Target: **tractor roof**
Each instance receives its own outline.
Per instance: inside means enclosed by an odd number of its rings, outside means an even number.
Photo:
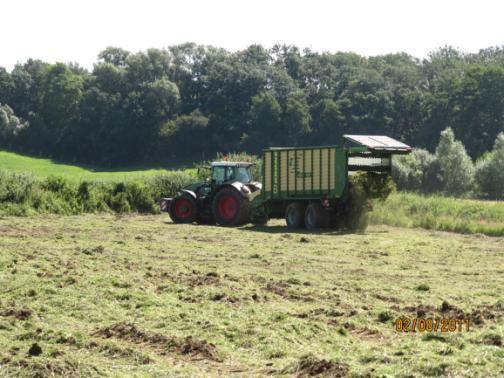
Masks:
[[[212,162],[211,165],[212,167],[217,166],[224,166],[243,167],[248,167],[253,165],[253,163],[249,162],[241,162],[221,161],[214,161],[216,162]]]

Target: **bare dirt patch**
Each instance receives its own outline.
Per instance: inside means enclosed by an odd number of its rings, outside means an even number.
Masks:
[[[218,293],[211,296],[211,300],[214,301],[218,301],[232,303],[237,303],[240,301],[239,298],[222,293]]]
[[[0,312],[0,316],[7,317],[13,317],[19,320],[25,320],[29,319],[32,315],[32,310],[25,308],[20,309],[10,308],[11,309],[7,309]]]
[[[174,283],[182,284],[187,286],[194,287],[212,285],[218,285],[221,283],[221,279],[219,275],[215,272],[202,273],[194,269],[191,273],[180,272],[176,275],[171,275],[165,272],[161,274],[159,278],[164,279],[168,278],[170,280]]]
[[[310,377],[314,376],[340,378],[348,376],[348,365],[346,364],[338,363],[324,359],[319,359],[312,356],[303,356],[295,366],[288,367],[281,372],[286,373],[295,374],[296,377]]]
[[[31,377],[35,377],[39,378],[46,377],[79,377],[81,376],[78,371],[78,366],[73,362],[65,360],[58,360],[39,362],[30,358],[26,358],[12,363],[6,370],[7,375],[8,375],[10,367],[16,368],[20,368],[29,373]]]
[[[415,313],[418,318],[422,317],[453,318],[462,320],[465,319],[469,319],[473,325],[483,325],[488,320],[494,320],[502,318],[501,310],[495,306],[489,305],[481,306],[468,312],[466,312],[455,305],[451,304],[447,301],[443,301],[441,306],[437,307],[421,304],[414,306],[407,306],[402,309],[410,313]]]
[[[297,300],[301,301],[310,302],[314,301],[314,298],[308,295],[300,293],[292,293],[289,289],[292,285],[285,281],[275,281],[270,281],[263,289],[267,291],[275,294],[289,300]]]
[[[401,302],[402,301],[394,297],[385,296],[385,295],[378,294],[374,296],[374,297],[378,299],[386,302],[397,303]]]
[[[94,333],[93,335],[105,338],[115,338],[125,340],[134,343],[140,343],[147,344],[154,349],[161,355],[172,353],[184,355],[188,355],[191,357],[198,357],[215,361],[221,361],[218,355],[215,345],[207,342],[206,340],[202,340],[189,336],[185,338],[168,337],[159,333],[153,333],[144,331],[129,323],[121,322],[101,329]]]

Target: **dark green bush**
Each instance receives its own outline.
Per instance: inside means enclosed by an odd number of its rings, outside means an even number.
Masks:
[[[36,180],[33,175],[26,173],[11,173],[4,171],[0,171],[0,202],[8,202],[20,204],[26,202],[29,198]]]
[[[154,199],[157,200],[164,197],[171,197],[175,196],[180,189],[196,181],[195,177],[185,172],[178,172],[171,172],[155,176],[148,181],[148,184],[151,189],[151,192]]]
[[[109,205],[112,210],[118,213],[126,213],[131,211],[131,207],[128,200],[127,194],[123,192],[119,192],[111,197],[109,201]]]
[[[137,182],[133,182],[127,184],[125,188],[125,194],[127,195],[127,199],[130,205],[132,211],[137,211],[143,213],[156,213],[156,205],[153,197],[150,188],[143,184]]]
[[[183,187],[195,181],[194,177],[184,172],[172,172],[154,177],[143,182],[122,182],[111,184],[84,181],[76,185],[60,177],[52,176],[38,182],[32,175],[20,173],[13,173],[0,171],[0,214],[19,216],[25,216],[38,213],[44,214],[49,213],[68,215],[83,213],[108,212],[115,212],[122,213],[134,211],[144,213],[159,213],[158,199],[167,196],[173,196]]]

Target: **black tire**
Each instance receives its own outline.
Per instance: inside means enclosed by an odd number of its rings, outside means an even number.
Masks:
[[[305,218],[305,224],[307,229],[312,230],[320,228],[325,228],[329,227],[330,218],[329,214],[323,207],[320,203],[310,203],[307,207],[305,213],[304,220]]]
[[[196,223],[202,225],[215,225],[215,221],[212,216],[208,217],[209,216],[201,216],[201,215],[196,219]]]
[[[212,210],[213,216],[217,224],[227,226],[234,226],[243,224],[250,221],[250,211],[249,200],[245,198],[235,189],[231,187],[224,187],[214,197],[212,205]]]
[[[254,213],[253,211],[251,218],[251,222],[256,226],[265,226],[267,223],[269,219],[267,215],[262,211],[255,211]]]
[[[174,223],[192,223],[196,221],[198,217],[198,213],[197,204],[195,200],[191,195],[185,194],[181,194],[174,198],[170,205],[170,209],[169,213],[170,217]]]
[[[288,228],[293,229],[305,228],[305,219],[306,205],[301,202],[292,202],[286,207],[285,217]]]

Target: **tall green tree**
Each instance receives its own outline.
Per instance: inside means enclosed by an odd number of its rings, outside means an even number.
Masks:
[[[441,180],[442,190],[446,193],[452,195],[462,195],[467,193],[474,188],[474,176],[475,172],[473,163],[466,151],[464,146],[460,141],[456,140],[452,128],[447,128],[441,134],[439,143],[436,149],[436,158],[439,169],[439,173]]]
[[[281,124],[280,120],[281,114],[281,108],[275,97],[270,92],[262,92],[253,97],[249,114],[248,128],[242,136],[242,143],[245,148],[256,153],[257,153],[263,148],[270,146],[279,141],[281,132]]]

